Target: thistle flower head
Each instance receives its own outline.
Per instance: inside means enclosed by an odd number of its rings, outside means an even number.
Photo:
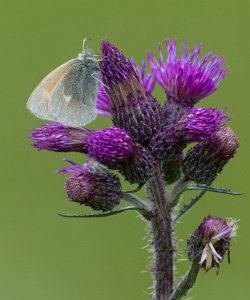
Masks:
[[[103,84],[99,84],[99,90],[97,96],[96,106],[98,110],[98,114],[102,116],[111,117],[112,117],[112,104],[110,99],[104,88]],[[146,63],[143,59],[141,69],[136,65],[134,61],[132,61],[137,72],[140,75],[142,82],[145,91],[151,94],[155,86],[155,79],[152,73],[151,72],[147,73],[146,72]]]
[[[155,135],[151,142],[152,152],[154,157],[159,160],[174,160],[184,149],[188,143],[201,141],[208,138],[219,130],[226,123],[229,118],[223,111],[212,108],[191,108],[193,109],[188,109],[184,115],[176,124],[164,126],[159,133]]]
[[[40,150],[44,149],[57,152],[68,152],[73,151],[86,153],[86,145],[85,140],[88,135],[90,131],[85,128],[78,128],[66,126],[58,122],[54,122],[52,123],[46,124],[38,128],[33,128],[31,136],[29,138],[37,142],[32,145],[36,148]]]
[[[224,58],[212,53],[211,51],[202,58],[200,54],[202,47],[201,45],[195,46],[189,51],[186,46],[186,42],[184,42],[182,54],[181,58],[178,58],[178,54],[175,40],[165,40],[166,47],[168,54],[167,60],[164,59],[159,45],[160,58],[158,62],[151,53],[148,54],[148,58],[153,72],[157,81],[164,89],[168,98],[186,107],[191,107],[201,99],[213,93],[225,75],[227,69],[223,68]]]
[[[56,172],[61,172],[68,173],[73,175],[67,178],[66,183],[66,191],[68,196],[70,200],[92,207],[94,210],[98,210],[107,211],[112,209],[119,204],[121,196],[121,185],[118,177],[112,173],[105,167],[99,163],[90,161],[81,166],[71,161],[67,161],[73,165],[62,169]]]
[[[115,126],[125,129],[134,140],[142,144],[146,144],[162,125],[162,117],[160,104],[155,100],[149,92],[153,87],[153,82],[150,77],[144,74],[144,69],[142,70],[143,80],[136,65],[126,57],[114,46],[107,41],[102,41],[102,60],[100,65],[101,67],[102,80],[104,84],[106,92],[111,102],[112,119]],[[147,85],[147,89],[144,88],[143,81]]]
[[[102,54],[101,69],[102,77],[107,93],[112,93],[118,89],[122,89],[123,85],[129,85],[127,84],[137,85],[141,85],[141,80],[139,74],[136,69],[133,63],[126,57],[113,45],[107,41],[102,41],[101,48]]]
[[[110,165],[111,164],[116,164],[128,158],[133,152],[133,142],[131,138],[127,134],[125,130],[118,128],[107,128],[105,129],[92,131],[86,140],[88,153],[88,156],[97,160],[101,163]]]
[[[217,132],[212,135],[207,139],[199,143],[189,150],[184,160],[182,167],[183,172],[189,179],[194,181],[198,183],[207,184],[211,184],[219,173],[220,173],[225,165],[235,154],[239,144],[237,137],[233,131],[229,128],[223,125]]]
[[[176,137],[181,137],[187,142],[197,142],[209,137],[216,132],[217,132],[220,127],[224,126],[229,119],[229,115],[226,115],[224,111],[213,108],[192,108],[188,109],[184,115],[176,125],[174,125],[175,128],[174,133]]]
[[[229,249],[231,239],[236,233],[237,226],[236,225],[236,221],[232,219],[224,219],[217,217],[207,216],[195,231],[188,241],[188,251],[189,259],[192,261],[199,257],[200,267],[208,271],[210,269],[215,266],[217,267],[217,272],[219,269],[219,265],[222,261],[226,253]]]

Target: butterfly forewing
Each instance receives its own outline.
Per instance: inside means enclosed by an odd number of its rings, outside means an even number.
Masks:
[[[49,120],[54,120],[50,118],[49,107],[49,103],[50,99],[53,89],[57,86],[61,79],[72,65],[75,60],[76,59],[73,59],[69,61],[60,66],[47,75],[35,89],[32,93],[28,100],[27,104],[27,108],[36,116],[39,118]]]
[[[45,77],[33,92],[28,100],[27,105],[28,109],[36,116],[42,119],[57,121],[70,126],[82,126],[92,121],[97,116],[96,101],[96,96],[98,88],[96,77],[98,76],[99,68],[98,62],[93,57],[93,53],[91,49],[87,49],[76,58],[71,60],[60,66]]]
[[[82,126],[88,123],[94,119],[97,115],[96,102],[96,97],[98,85],[97,86],[96,80],[93,76],[94,72],[91,68],[86,68],[86,64],[84,60],[77,59],[76,60],[65,76],[63,77],[53,91],[49,103],[49,112],[53,119],[61,122],[66,125],[75,126]]]

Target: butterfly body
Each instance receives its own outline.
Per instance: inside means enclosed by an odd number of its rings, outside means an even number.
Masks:
[[[45,77],[35,89],[29,98],[27,104],[27,108],[37,117],[45,120],[58,121],[65,125],[77,127],[78,126],[82,126],[92,121],[97,116],[96,101],[96,95],[98,90],[98,86],[96,78],[99,71],[99,65],[93,54],[92,49],[86,49],[74,59],[72,59],[55,69]]]

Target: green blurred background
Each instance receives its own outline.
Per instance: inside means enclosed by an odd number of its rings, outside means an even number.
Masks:
[[[145,223],[132,212],[106,219],[90,220],[60,218],[57,213],[83,212],[84,208],[67,201],[64,189],[65,175],[54,175],[53,171],[64,166],[63,156],[81,162],[86,158],[79,154],[58,154],[50,152],[37,152],[24,137],[30,134],[30,128],[40,126],[43,122],[30,114],[26,109],[26,100],[39,81],[51,70],[77,54],[81,49],[83,36],[93,38],[89,45],[98,53],[100,39],[107,38],[123,50],[125,54],[139,62],[144,58],[146,49],[150,49],[157,53],[157,43],[166,37],[178,39],[179,45],[186,39],[189,47],[202,41],[206,52],[212,49],[225,56],[230,69],[216,93],[200,103],[205,106],[227,107],[233,118],[229,125],[238,133],[241,145],[236,158],[231,161],[214,185],[245,192],[243,196],[237,197],[215,194],[207,194],[204,199],[178,226],[181,250],[177,258],[185,258],[185,240],[205,215],[231,216],[240,219],[239,235],[233,243],[231,250],[231,266],[225,262],[218,277],[213,270],[206,274],[200,274],[196,288],[188,295],[198,299],[248,299],[250,290],[249,275],[249,249],[250,245],[249,230],[250,226],[248,194],[249,184],[249,108],[249,1],[191,1],[138,1],[133,0],[121,1],[68,1],[64,0],[22,1],[0,1],[1,84],[1,157],[0,246],[0,300],[44,300],[67,299],[76,300],[149,299],[151,278],[148,272],[141,272],[148,269],[148,251],[142,248],[146,245]],[[108,119],[98,118],[90,128],[103,128],[111,124]],[[187,260],[178,263],[178,276],[183,275],[188,266]],[[162,92],[158,89],[155,95],[161,98]]]

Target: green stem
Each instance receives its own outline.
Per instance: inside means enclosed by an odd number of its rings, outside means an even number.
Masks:
[[[198,260],[194,260],[192,264],[190,269],[179,284],[169,299],[170,300],[178,300],[183,298],[193,286],[196,280],[200,268]]]

